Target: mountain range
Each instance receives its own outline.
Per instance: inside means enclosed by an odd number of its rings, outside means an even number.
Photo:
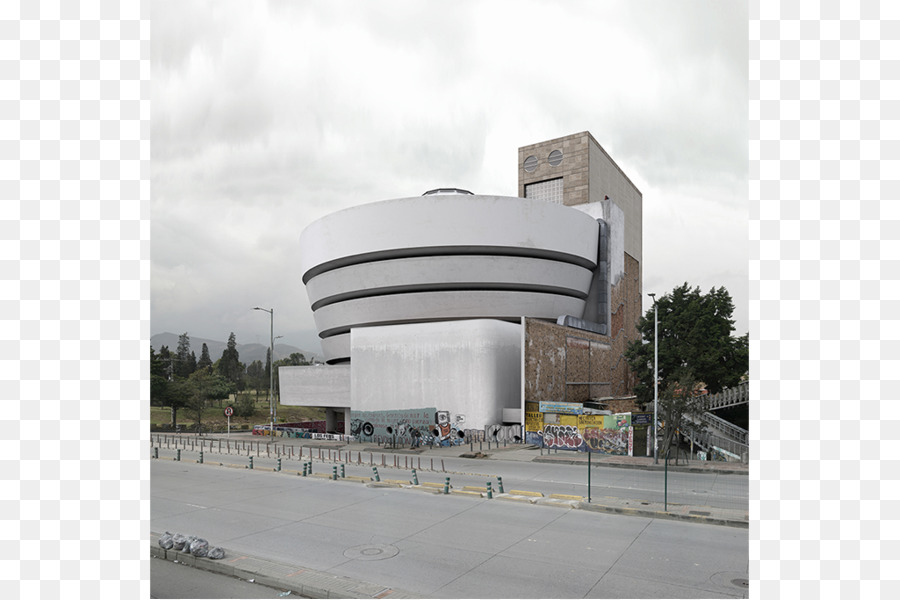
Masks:
[[[240,362],[248,365],[257,360],[265,364],[269,346],[257,343],[243,344],[237,343],[236,347]],[[190,336],[190,348],[199,360],[203,344],[207,345],[210,358],[214,364],[220,358],[227,346],[227,342],[213,340]],[[150,342],[154,351],[158,353],[164,345],[173,353],[177,351],[179,335],[167,332],[152,335]],[[302,353],[307,360],[317,359],[323,361],[322,357],[315,353],[285,344],[274,343],[275,361],[288,357],[293,353]]]

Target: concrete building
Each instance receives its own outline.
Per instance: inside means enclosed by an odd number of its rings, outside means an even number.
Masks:
[[[585,407],[616,409],[629,406],[633,381],[622,357],[626,344],[638,336],[635,326],[641,313],[641,194],[587,132],[519,148],[519,197],[480,195],[457,189],[432,190],[421,196],[369,203],[333,213],[309,225],[300,235],[300,267],[328,366],[280,368],[282,403],[327,407],[329,423],[346,422],[345,431],[364,436],[399,436],[408,441],[415,430],[427,441],[452,443],[469,438],[520,439],[526,433],[563,439],[546,426],[573,427],[576,432]],[[589,440],[578,434],[579,445]]]

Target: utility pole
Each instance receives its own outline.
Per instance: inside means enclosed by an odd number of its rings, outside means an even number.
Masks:
[[[654,311],[654,411],[653,430],[654,452],[654,464],[658,464],[658,433],[657,429],[658,425],[658,311],[654,293],[647,294],[653,299]]]
[[[270,314],[270,376],[269,397],[269,401],[271,425],[271,435],[274,436],[275,426],[275,411],[273,391],[274,385],[274,309],[266,309],[258,307],[254,307],[254,310],[261,310]]]

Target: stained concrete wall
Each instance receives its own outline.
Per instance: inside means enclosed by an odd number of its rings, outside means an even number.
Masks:
[[[350,380],[350,365],[344,365],[328,366],[324,365],[313,365],[309,366],[285,366],[279,367],[279,381],[282,404],[296,406],[305,406],[347,408],[351,407]]]
[[[480,429],[503,422],[503,409],[521,407],[521,324],[484,319],[357,328],[351,331],[351,391],[354,411],[397,411],[434,407],[439,411],[448,411],[455,417],[463,415],[466,429]]]

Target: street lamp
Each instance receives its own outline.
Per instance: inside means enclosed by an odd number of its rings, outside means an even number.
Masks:
[[[277,421],[277,406],[280,401],[280,380],[279,382],[279,387],[273,392],[274,398],[274,417]],[[271,359],[272,365],[273,370],[274,368],[274,361],[275,363],[274,354],[274,345],[271,351],[272,355]],[[274,336],[273,341],[274,343],[274,339],[277,339],[285,337],[280,335],[281,336]],[[274,378],[274,374],[272,377]]]
[[[658,311],[654,293],[647,294],[653,299],[654,311],[654,413],[653,428],[654,450],[654,464],[658,464],[658,434],[657,430],[658,424],[658,320],[657,315]]]
[[[261,310],[270,314],[270,376],[269,397],[269,401],[271,424],[271,435],[274,436],[275,426],[275,413],[273,401],[274,365],[274,339],[273,335],[274,331],[274,309],[266,309],[258,307],[254,307],[254,310]]]

